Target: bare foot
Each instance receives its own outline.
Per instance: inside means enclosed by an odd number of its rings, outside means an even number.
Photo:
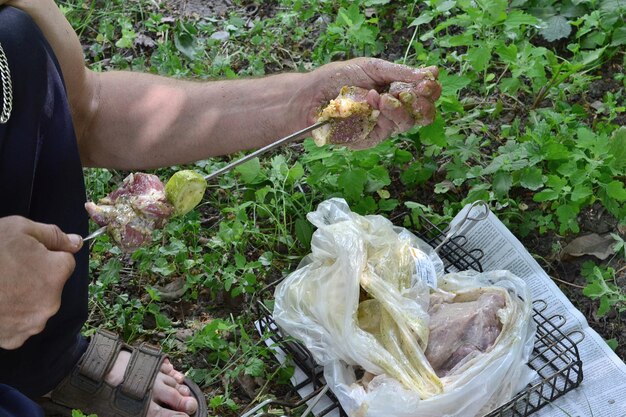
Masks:
[[[184,378],[183,374],[175,370],[169,360],[165,359],[155,380],[153,390],[153,397],[149,407],[147,417],[183,417],[191,415],[197,410],[198,406],[196,399],[192,396],[190,390],[184,383]],[[130,352],[125,351],[121,351],[117,359],[110,372],[105,377],[105,381],[112,386],[117,386],[122,382],[125,370],[131,356]]]

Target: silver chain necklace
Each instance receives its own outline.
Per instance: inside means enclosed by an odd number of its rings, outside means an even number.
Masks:
[[[3,49],[0,43],[0,79],[2,86],[2,91],[3,97],[0,115],[0,124],[4,124],[8,122],[11,113],[12,107],[12,101],[13,97],[12,90],[12,86],[8,63]]]

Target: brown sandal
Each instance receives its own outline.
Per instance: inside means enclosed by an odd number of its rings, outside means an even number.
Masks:
[[[138,417],[146,415],[151,399],[154,381],[165,357],[159,348],[145,343],[135,349],[121,342],[118,335],[105,330],[99,330],[92,338],[87,350],[72,371],[54,390],[49,398],[43,398],[40,404],[48,416],[72,416],[72,409],[79,409],[87,414],[92,413],[102,417]],[[126,369],[123,382],[115,388],[104,381],[104,377],[109,372],[121,350],[131,351],[131,357]],[[204,395],[196,384],[186,378],[184,382],[198,402],[198,410],[191,417],[206,417],[208,413]]]

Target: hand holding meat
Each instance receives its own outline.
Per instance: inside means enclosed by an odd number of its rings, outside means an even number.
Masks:
[[[0,218],[0,294],[0,349],[17,349],[30,337],[41,332],[49,318],[57,312],[60,306],[62,289],[75,267],[74,255],[82,245],[81,236],[64,234],[57,226],[34,222],[18,216]]]
[[[355,149],[361,149],[373,146],[394,134],[405,132],[415,125],[426,125],[432,123],[435,115],[434,103],[441,95],[441,87],[437,81],[438,71],[436,67],[430,67],[417,69],[377,59],[360,58],[341,63],[328,64],[311,73],[311,77],[316,77],[316,91],[310,94],[313,98],[312,109],[309,114],[309,123],[330,119],[330,123],[314,132],[313,136],[317,144],[332,143],[342,144]]]

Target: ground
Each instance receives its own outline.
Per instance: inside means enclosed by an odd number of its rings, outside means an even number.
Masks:
[[[564,255],[562,250],[574,237],[594,233],[605,235],[609,233],[619,233],[623,236],[626,231],[619,229],[618,221],[598,204],[583,210],[579,217],[580,233],[575,236],[562,236],[553,232],[541,234],[531,233],[527,236],[520,236],[521,241],[574,304],[588,319],[591,326],[605,339],[614,339],[617,345],[616,352],[620,358],[626,359],[626,327],[623,316],[614,312],[598,319],[597,311],[600,304],[581,293],[587,281],[581,274],[581,267],[588,259],[616,269],[616,284],[622,287],[626,284],[626,261],[623,254],[611,256],[604,260],[599,260],[590,255],[573,257]],[[210,322],[213,316],[225,317],[231,313],[238,315],[245,311],[255,313],[250,307],[256,299],[243,296],[233,297],[218,291],[216,304],[215,295],[208,289],[200,294],[193,302],[177,300],[176,294],[183,284],[174,284],[160,293],[171,293],[173,302],[162,313],[181,321],[191,317],[200,323]],[[202,20],[205,16],[215,19],[225,19],[229,12],[235,10],[248,15],[271,16],[275,13],[276,2],[232,2],[228,0],[208,1],[194,0],[169,0],[164,7],[168,14]],[[573,104],[577,103],[584,107],[595,106],[607,91],[615,93],[622,88],[612,75],[625,70],[618,59],[595,70],[593,75],[597,76],[586,93],[571,98]],[[241,407],[257,400],[256,395],[266,381],[253,378],[243,373],[233,378],[234,383],[223,375],[222,386],[215,384],[206,392],[209,398],[222,393],[230,387],[234,390],[232,396]],[[436,176],[421,189],[408,191],[402,189],[397,180],[397,173],[391,172],[395,185],[390,187],[390,191],[409,200],[431,204],[438,211],[432,191],[435,183],[442,179]],[[201,209],[202,227],[209,229],[217,227],[222,219],[220,212],[206,206]],[[144,283],[139,283],[130,275],[118,284],[124,287],[126,292],[132,295],[145,298]],[[516,106],[512,105],[498,117],[488,121],[490,131],[499,131],[501,124],[509,123],[515,116]],[[199,368],[206,365],[198,354],[174,358],[182,368],[192,366],[197,362]],[[391,46],[382,53],[381,57],[394,60],[402,56],[402,49]],[[285,386],[277,385],[269,387],[268,391],[280,398],[285,392]],[[625,126],[626,120],[623,112],[614,122]],[[178,339],[184,340],[188,333],[184,331],[176,335]],[[155,323],[144,322],[144,328],[155,328]],[[519,101],[528,102],[532,97],[519,97]],[[550,107],[550,102],[541,102],[539,106]],[[261,254],[251,253],[250,259],[256,259]],[[207,311],[206,305],[215,305],[214,309]],[[154,320],[154,316],[146,315],[146,321]],[[124,261],[132,264],[132,258]],[[412,32],[407,29],[407,37]]]

